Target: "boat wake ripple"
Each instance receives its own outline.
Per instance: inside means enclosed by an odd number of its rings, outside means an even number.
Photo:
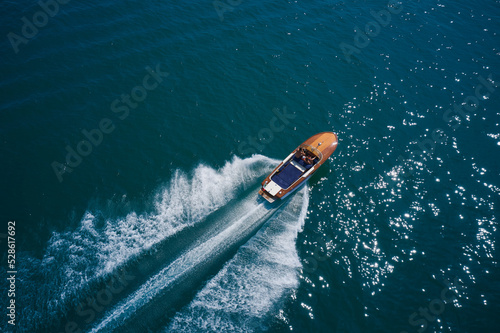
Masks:
[[[169,182],[156,196],[150,212],[142,213],[131,212],[125,216],[120,217],[106,211],[88,211],[81,221],[78,229],[65,232],[55,232],[48,243],[45,255],[40,259],[31,257],[27,254],[20,254],[23,264],[18,270],[23,273],[22,290],[27,291],[18,296],[19,303],[24,305],[19,311],[21,331],[44,331],[57,325],[63,328],[75,316],[89,324],[93,324],[108,308],[125,297],[122,291],[119,295],[113,294],[113,302],[109,302],[109,291],[121,290],[124,284],[129,288],[142,283],[141,278],[129,282],[123,269],[138,269],[136,276],[146,275],[159,270],[165,266],[149,267],[158,265],[158,261],[143,258],[163,258],[172,253],[164,249],[169,240],[198,225],[214,212],[226,207],[229,202],[240,196],[251,187],[256,186],[259,181],[277,162],[260,154],[246,159],[234,158],[218,170],[201,164],[188,174],[177,170]],[[182,244],[182,240],[177,239],[177,254],[190,244]],[[96,296],[101,296],[101,304],[94,304]],[[194,236],[185,238],[194,243]],[[168,271],[171,276],[176,275],[175,271]],[[95,294],[104,291],[101,295]]]
[[[280,309],[286,297],[290,292],[298,287],[299,281],[297,275],[298,270],[301,266],[295,245],[295,241],[298,233],[302,228],[307,211],[308,203],[307,188],[303,188],[279,212],[269,219],[259,233],[246,244],[240,248],[236,255],[206,285],[196,296],[192,302],[176,315],[168,327],[164,328],[164,332],[261,332],[267,330],[270,320],[269,316],[273,316],[282,321],[287,322],[284,312]]]
[[[300,207],[291,203],[286,203],[281,207],[269,204],[257,195],[253,188],[244,198],[233,201],[221,210],[208,217],[205,223],[214,227],[207,230],[201,238],[173,261],[143,284],[133,293],[108,313],[102,321],[93,328],[92,332],[124,331],[128,332],[147,331],[157,331],[170,320],[180,307],[190,300],[194,291],[212,274],[219,273],[210,283],[227,285],[224,276],[230,276],[234,284],[233,294],[239,290],[239,274],[245,274],[243,283],[253,295],[255,299],[254,304],[250,306],[253,312],[257,311],[261,316],[269,310],[273,302],[281,299],[280,295],[288,288],[293,288],[297,282],[296,269],[300,264],[295,251],[295,239],[301,219]],[[256,241],[246,245],[237,253],[242,253],[232,260],[232,264],[219,272],[223,266],[243,244],[247,242],[264,224],[268,225],[264,232],[260,233]],[[241,301],[246,304],[245,295],[234,294],[230,301]],[[263,297],[255,298],[262,292],[266,292],[267,301]],[[245,260],[254,258],[255,262],[241,262],[242,255]],[[229,296],[230,289],[217,294]],[[254,290],[256,280],[263,283]],[[209,284],[209,295],[214,295],[211,290],[215,288]],[[245,271],[253,266],[253,273]],[[173,331],[179,330],[175,322]],[[228,302],[214,299],[213,302]],[[203,290],[198,298],[203,296]],[[192,322],[195,317],[187,321]],[[304,196],[302,191],[299,197]]]

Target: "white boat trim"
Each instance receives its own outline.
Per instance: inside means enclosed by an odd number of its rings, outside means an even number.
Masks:
[[[277,184],[273,181],[272,180],[267,184],[265,185],[264,190],[270,194],[270,195],[275,196],[276,196],[277,193],[283,189]]]

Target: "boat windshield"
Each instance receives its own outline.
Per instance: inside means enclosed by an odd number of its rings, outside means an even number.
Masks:
[[[323,158],[322,153],[317,149],[311,146],[306,144],[302,144],[299,148],[304,148],[307,152],[316,157],[320,160]]]

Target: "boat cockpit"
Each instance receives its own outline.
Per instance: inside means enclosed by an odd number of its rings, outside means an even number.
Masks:
[[[303,144],[293,153],[293,156],[282,166],[278,170],[271,178],[274,182],[284,189],[288,188],[294,183],[306,172],[322,159],[322,153],[317,149],[311,146]]]

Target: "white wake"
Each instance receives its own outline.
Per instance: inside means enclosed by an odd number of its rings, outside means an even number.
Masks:
[[[307,212],[308,202],[307,187],[303,189],[293,197],[290,202],[271,218],[257,235],[252,238],[248,243],[241,247],[235,257],[227,263],[221,271],[213,278],[207,284],[187,307],[177,314],[169,326],[165,328],[165,332],[249,332],[265,330],[270,316],[280,316],[280,309],[286,297],[299,286],[298,270],[301,266],[295,244],[297,234],[302,228]]]

